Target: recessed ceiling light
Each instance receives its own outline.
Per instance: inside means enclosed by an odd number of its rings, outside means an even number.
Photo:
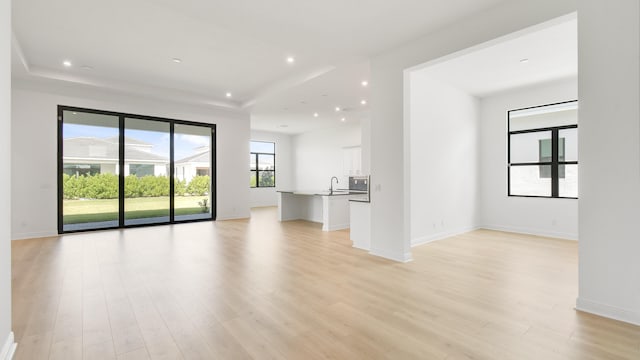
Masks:
[[[86,71],[93,70],[93,67],[86,65],[85,65],[81,66],[82,71],[83,70],[88,70]]]
[[[362,99],[360,103],[362,104],[360,105],[366,105],[367,103],[367,101],[363,99],[363,101]]]
[[[341,119],[341,122],[345,122],[346,120],[345,116],[344,118],[343,116]]]
[[[77,115],[77,112],[72,112],[73,115]]]
[[[520,60],[520,63],[528,63],[529,61],[529,59],[528,58],[524,58]]]
[[[228,92],[225,94],[227,98],[231,98],[232,97],[232,93],[230,92]]]
[[[323,97],[327,97],[329,95],[325,94],[322,94]]]
[[[286,62],[289,64],[293,64],[295,62],[295,58],[291,56],[290,56],[286,58]]]
[[[317,112],[312,115],[315,117],[319,117],[319,115]]]
[[[341,111],[341,108],[337,106],[336,108],[335,106],[335,111],[337,112]]]
[[[179,58],[174,58],[171,60],[175,63],[180,63],[183,61]]]
[[[367,87],[368,85],[368,81],[365,80],[361,82],[361,84],[363,87]]]
[[[286,128],[289,126],[286,124],[283,124],[278,126],[281,128]]]
[[[63,65],[66,67],[71,67],[72,65],[71,61],[67,60],[65,60],[64,62],[63,60]]]

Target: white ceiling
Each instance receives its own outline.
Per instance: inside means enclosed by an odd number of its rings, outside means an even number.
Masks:
[[[356,122],[368,115],[368,105],[360,105],[361,100],[367,100],[371,87],[361,87],[360,83],[369,78],[368,58],[502,2],[498,0],[370,0],[364,5],[360,0],[327,0],[320,2],[293,0],[258,1],[254,0],[219,1],[215,0],[135,0],[90,1],[84,0],[22,0],[13,2],[13,77],[33,77],[70,84],[76,83],[123,92],[251,112],[252,129],[292,133],[298,133],[329,127]],[[577,75],[577,28],[574,19],[436,64],[423,70],[480,97],[510,88]],[[286,56],[295,56],[295,64],[286,64]],[[66,59],[74,65],[68,69],[61,64]],[[230,99],[225,96],[226,91],[234,94]],[[173,57],[181,59],[181,63],[172,62]],[[523,58],[530,60],[525,64],[519,62]],[[335,112],[336,105],[345,110]]]
[[[365,62],[371,56],[404,43],[436,29],[498,4],[504,0],[326,0],[317,2],[294,0],[261,1],[257,0],[121,0],[99,1],[77,0],[21,0],[13,2],[14,77],[33,76],[147,95],[196,99],[199,103],[257,112],[256,126],[274,131],[273,124],[266,126],[267,120],[274,117],[283,100],[290,104],[290,113],[307,112],[307,107],[294,105],[301,100],[318,107],[339,104],[352,107],[363,94],[357,84],[369,73]],[[289,123],[289,132],[297,132],[319,125],[297,126],[309,119],[284,114],[276,123]],[[295,64],[285,63],[286,56],[295,56]],[[74,65],[67,69],[61,64],[66,59]],[[224,96],[228,91],[234,95],[230,100]],[[173,57],[181,59],[179,64],[172,62]],[[317,99],[326,93],[326,99]]]
[[[343,66],[294,87],[275,92],[261,99],[251,110],[251,127],[256,130],[273,131],[294,134],[347,124],[356,123],[368,115],[368,98],[370,86],[361,86],[362,81],[367,81],[369,74],[369,67],[367,62],[358,64]],[[361,104],[362,100],[367,101],[365,105]],[[336,111],[337,106],[341,111]],[[317,113],[318,117],[313,116]]]
[[[493,45],[431,65],[415,72],[421,76],[431,77],[451,84],[477,97],[483,97],[510,89],[541,83],[564,78],[577,77],[578,71],[577,18],[571,17],[565,21],[539,29],[524,34],[504,41],[498,41]],[[529,61],[521,62],[524,58]]]

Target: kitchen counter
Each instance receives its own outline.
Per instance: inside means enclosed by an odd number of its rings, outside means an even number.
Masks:
[[[368,193],[360,191],[338,190],[331,192],[329,190],[323,191],[297,190],[282,190],[278,192],[278,217],[279,221],[297,220],[305,220],[322,223],[322,231],[329,231],[345,229],[350,228],[350,219],[349,200],[357,200],[364,201],[368,199]]]

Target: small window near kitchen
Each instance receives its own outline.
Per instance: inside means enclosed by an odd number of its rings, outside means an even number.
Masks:
[[[578,198],[578,128],[577,101],[566,102],[508,111],[508,196],[516,196],[566,198]]]
[[[275,187],[275,143],[271,142],[255,141],[250,141],[250,156],[249,160],[250,170],[250,187],[254,188],[259,187]]]

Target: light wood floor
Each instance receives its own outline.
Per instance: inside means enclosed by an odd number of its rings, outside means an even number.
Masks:
[[[305,222],[278,223],[274,208],[254,209],[251,220],[225,221],[75,235],[13,242],[13,328],[19,344],[15,359],[437,359],[640,359],[640,328],[573,311],[577,290],[577,243],[489,231],[477,231],[413,249],[414,262],[403,264],[379,259],[351,247],[348,231],[322,232],[319,225]]]

